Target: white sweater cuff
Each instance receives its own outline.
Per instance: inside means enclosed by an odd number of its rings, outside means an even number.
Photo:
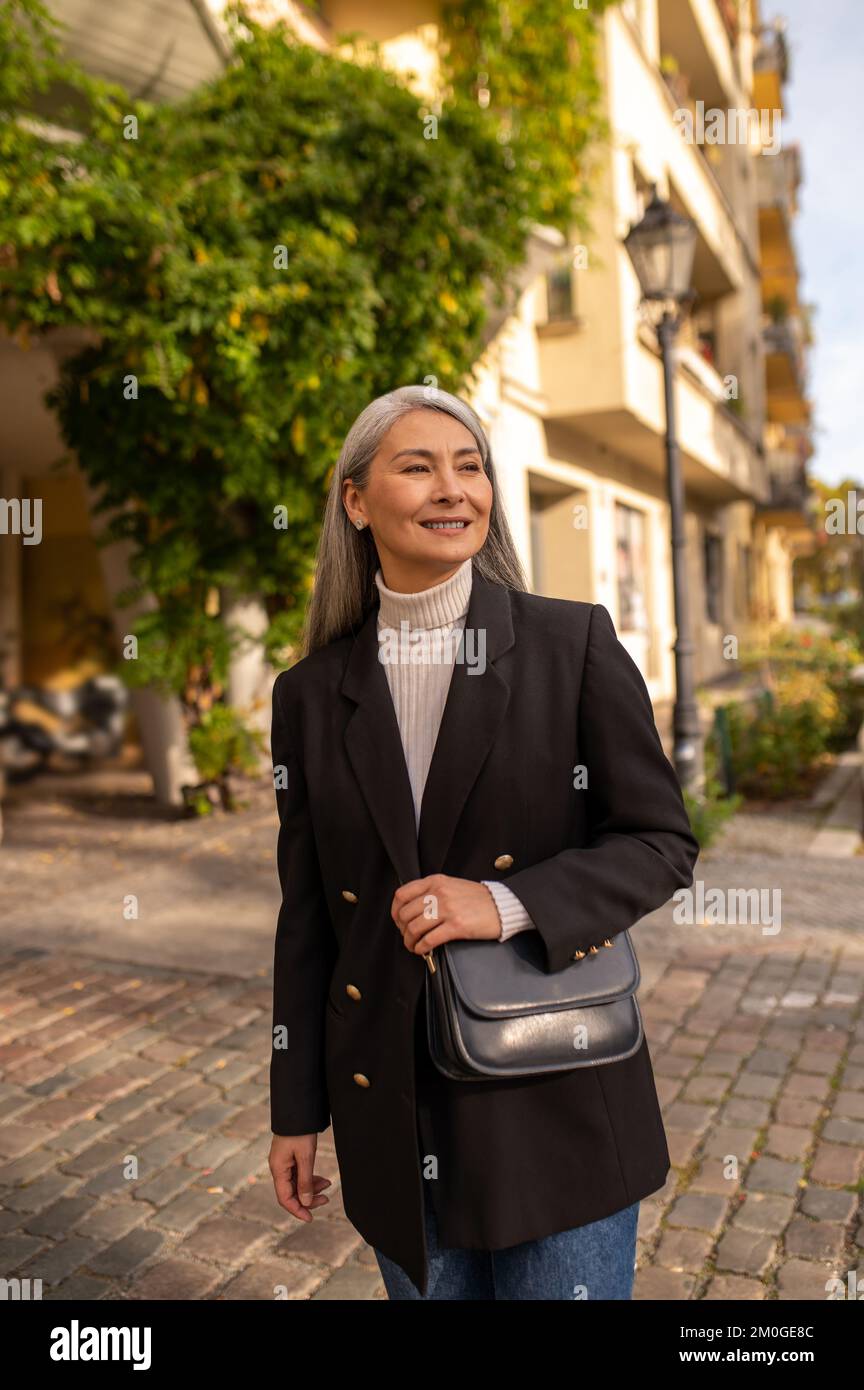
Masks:
[[[494,899],[501,924],[501,931],[498,939],[502,941],[520,931],[527,929],[536,929],[530,916],[521,901],[506,885],[500,882],[482,880]]]

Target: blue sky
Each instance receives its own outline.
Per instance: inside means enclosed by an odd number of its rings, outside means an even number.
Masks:
[[[814,325],[816,343],[809,355],[810,379],[809,392],[814,404],[816,452],[808,465],[813,474],[833,483],[848,475],[864,486],[864,254],[864,0],[783,0],[777,8],[761,5],[764,21],[785,16],[792,69],[785,93],[783,144],[801,143],[803,170],[795,237],[802,274],[801,299],[816,302]]]

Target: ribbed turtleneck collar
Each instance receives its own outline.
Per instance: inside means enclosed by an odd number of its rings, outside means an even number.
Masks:
[[[412,630],[420,628],[438,628],[453,624],[467,613],[472,585],[472,557],[468,557],[450,578],[427,589],[414,593],[401,593],[388,588],[384,583],[380,567],[375,574],[375,581],[380,596],[378,624],[400,630],[401,621],[407,621]]]

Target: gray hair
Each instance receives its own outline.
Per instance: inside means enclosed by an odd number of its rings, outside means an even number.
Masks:
[[[396,421],[412,410],[427,409],[449,414],[468,429],[476,441],[493,493],[487,539],[471,563],[484,578],[514,590],[527,591],[528,585],[499,498],[489,441],[474,410],[463,400],[437,388],[409,384],[374,399],[357,417],[345,438],[331,479],[317,551],[314,585],[305,616],[299,656],[305,656],[348,633],[358,631],[378,596],[373,576],[380,564],[373,537],[368,527],[359,532],[350,521],[342,499],[342,482],[349,477],[360,492],[367,486],[371,464],[385,435]]]

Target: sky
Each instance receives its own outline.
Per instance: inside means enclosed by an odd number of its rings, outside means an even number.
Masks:
[[[816,341],[809,354],[809,392],[814,408],[816,452],[808,464],[810,473],[834,484],[847,475],[864,487],[864,200],[864,0],[781,0],[777,7],[763,0],[762,20],[785,17],[790,56],[790,78],[784,92],[783,145],[798,141],[802,152],[802,182],[798,192],[799,210],[794,233],[802,277],[799,293],[803,301],[815,303],[814,329]]]

